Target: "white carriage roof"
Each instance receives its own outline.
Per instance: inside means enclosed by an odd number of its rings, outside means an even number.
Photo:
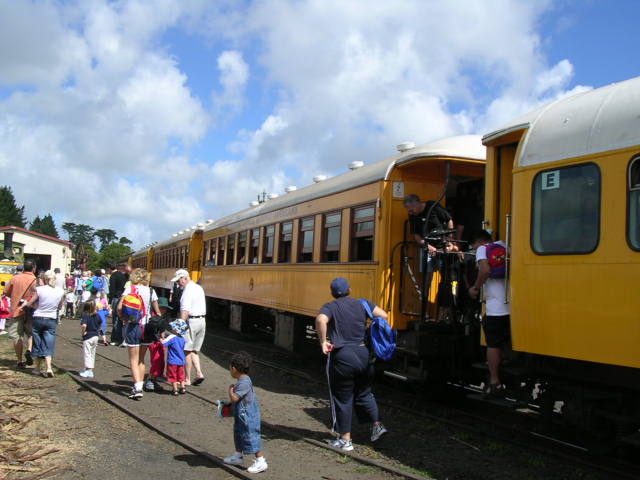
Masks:
[[[377,181],[386,180],[394,167],[409,162],[415,158],[426,157],[460,158],[485,161],[487,149],[483,146],[479,135],[463,135],[438,140],[414,148],[382,160],[299,189],[220,219],[206,226],[204,230],[209,231],[253,217],[305,202],[317,198],[336,193]],[[182,237],[174,237],[168,244],[178,240]]]
[[[535,165],[628,147],[640,144],[640,77],[632,79],[561,99],[523,116],[504,127],[483,137],[483,142],[487,143],[513,131],[528,129],[523,140],[519,162],[520,166]]]

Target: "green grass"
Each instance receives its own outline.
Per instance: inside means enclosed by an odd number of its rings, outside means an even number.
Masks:
[[[337,463],[342,464],[346,464],[352,461],[352,459],[348,456],[344,455],[340,455],[336,460]]]

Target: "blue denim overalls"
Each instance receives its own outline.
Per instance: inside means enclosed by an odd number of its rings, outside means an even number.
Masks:
[[[236,451],[246,454],[255,454],[261,450],[260,424],[261,423],[259,403],[255,394],[251,380],[247,375],[239,379],[236,385],[243,383],[248,383],[249,391],[235,404],[234,413],[234,442]]]

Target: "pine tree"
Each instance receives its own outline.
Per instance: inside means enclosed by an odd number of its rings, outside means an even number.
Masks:
[[[31,223],[30,227],[29,225],[29,230],[36,232],[41,233],[42,225],[42,220],[38,215]]]
[[[94,236],[98,238],[100,242],[100,250],[104,249],[108,245],[118,238],[115,230],[111,229],[99,229],[94,232]]]
[[[6,226],[11,225],[25,228],[26,224],[26,219],[24,215],[24,204],[21,208],[17,206],[13,193],[10,186],[2,186],[0,189],[0,226]]]

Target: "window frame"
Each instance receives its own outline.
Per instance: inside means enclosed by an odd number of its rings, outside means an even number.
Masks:
[[[627,166],[626,183],[627,202],[626,215],[626,240],[629,248],[634,251],[640,251],[640,245],[636,246],[633,243],[631,239],[631,196],[632,192],[640,191],[640,184],[638,187],[632,188],[631,183],[631,174],[634,167],[637,163],[637,167],[640,171],[640,154],[637,154],[632,157]]]
[[[236,257],[237,259],[236,265],[242,265],[246,264],[248,256],[247,257],[248,249],[248,241],[250,236],[247,230],[243,230],[238,233],[238,245]],[[242,262],[239,260],[244,259]]]
[[[260,238],[262,230],[260,227],[253,227],[250,231],[248,242],[249,242],[248,249],[249,247],[249,264],[260,264]],[[255,248],[255,256],[253,255]],[[257,241],[257,245],[254,245],[256,242]],[[253,261],[255,257],[255,262]]]
[[[376,203],[372,203],[358,206],[351,207],[351,217],[349,255],[349,263],[365,263],[374,262],[375,252],[375,242],[376,220]],[[354,259],[355,250],[354,245],[356,239],[362,237],[367,237],[369,236],[372,238],[372,246],[371,259],[367,260],[358,260]],[[369,235],[369,231],[364,232],[356,232],[356,225],[360,223],[365,223],[372,221],[373,225]],[[370,217],[366,217],[363,219],[356,219],[356,211],[367,209],[372,207],[373,213]]]
[[[601,238],[602,193],[602,173],[599,165],[594,162],[583,162],[574,164],[546,168],[537,172],[531,182],[530,219],[530,248],[533,253],[540,256],[561,255],[587,255],[593,253],[598,249]],[[544,173],[556,170],[565,170],[571,168],[582,167],[595,166],[598,176],[598,210],[596,230],[596,240],[592,249],[588,251],[547,251],[541,252],[537,251],[534,245],[535,208],[535,185],[538,178]]]
[[[321,263],[340,263],[340,252],[342,244],[342,233],[343,213],[341,209],[336,211],[333,211],[322,214],[323,223],[322,228],[321,257]],[[337,246],[332,246],[330,250],[327,244],[328,240],[328,233],[330,228],[336,228],[337,226],[339,233],[339,240]],[[340,221],[327,224],[327,218],[334,215],[340,215]],[[326,254],[336,252],[337,252],[338,256],[337,260],[326,260]]]
[[[226,235],[227,240],[226,259],[226,265],[236,265],[235,256],[236,233]]]
[[[293,220],[289,220],[280,223],[278,249],[278,263],[283,263],[285,264],[292,263],[293,259],[293,251],[292,251],[294,231],[294,224]],[[288,243],[289,248],[288,250],[289,254],[289,258],[286,260],[284,260],[285,254],[285,250]],[[284,232],[284,225],[290,225],[290,232]],[[288,240],[284,237],[289,236]]]
[[[261,264],[274,264],[275,248],[275,229],[276,231],[275,224],[269,224],[271,225],[266,225],[261,228],[261,232],[264,237],[263,242],[262,255]],[[269,244],[269,238],[272,238],[271,253],[270,257],[267,255],[267,251]],[[271,258],[269,261],[264,260],[267,258]],[[269,233],[269,229],[271,229],[271,233]]]
[[[298,242],[297,263],[314,263],[313,259],[315,239],[315,215],[299,218],[298,238]],[[304,232],[308,231],[312,231],[312,240],[310,248],[304,248]],[[312,222],[311,227],[304,227],[304,220],[311,220]],[[310,254],[311,259],[308,261],[304,261],[302,258],[303,254]]]

